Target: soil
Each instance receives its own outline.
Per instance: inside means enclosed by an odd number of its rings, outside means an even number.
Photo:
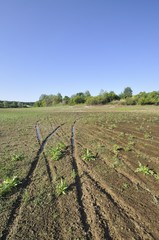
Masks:
[[[2,240],[39,239],[49,240],[53,239],[58,240],[103,240],[108,239],[126,240],[128,239],[143,240],[159,239],[159,181],[155,177],[159,171],[158,141],[159,123],[159,116],[155,114],[142,113],[97,113],[52,113],[50,112],[39,117],[38,114],[33,118],[25,122],[25,132],[23,121],[18,122],[18,127],[13,124],[9,125],[10,131],[7,130],[7,125],[3,124],[1,132],[2,146],[2,156],[6,156],[5,153],[6,149],[12,149],[21,150],[25,155],[29,154],[29,160],[27,156],[24,162],[18,162],[12,166],[13,173],[20,175],[21,182],[15,190],[0,201],[1,232],[0,236]],[[50,149],[57,147],[60,142],[65,144],[66,148],[62,156],[59,160],[55,161],[51,158]],[[58,195],[56,191],[58,185],[62,179],[66,181],[68,187],[65,194]],[[140,163],[152,170],[154,174],[146,174],[136,171]],[[90,150],[95,157],[86,162],[82,157],[86,149]],[[7,157],[5,157],[7,166],[11,163]],[[118,145],[118,150],[115,150],[115,145]],[[1,161],[2,166],[5,164]],[[16,130],[16,134],[12,133]]]

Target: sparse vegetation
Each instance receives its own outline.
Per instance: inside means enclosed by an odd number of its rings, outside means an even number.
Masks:
[[[135,239],[139,236],[143,239],[157,238],[159,234],[158,223],[151,219],[157,219],[159,213],[158,182],[159,184],[158,148],[159,110],[155,107],[152,114],[148,114],[151,108],[146,106],[126,107],[106,106],[94,107],[80,106],[62,107],[51,108],[17,109],[1,109],[0,120],[1,127],[0,132],[1,143],[0,160],[0,177],[2,185],[7,176],[10,180],[17,175],[22,182],[19,186],[14,185],[0,199],[0,214],[1,218],[0,231],[1,237],[5,238],[6,223],[10,218],[12,223],[9,227],[9,234],[5,239],[60,239],[63,235],[65,239],[73,239],[77,238],[85,240],[88,234],[88,239],[106,239],[108,233],[108,238]],[[40,143],[37,141],[35,127],[37,122],[41,139]],[[143,136],[147,132],[153,137],[148,140]],[[83,223],[90,225],[89,231],[85,231]],[[51,150],[55,151],[55,160],[52,160]],[[116,125],[114,131],[108,128],[112,125]],[[111,226],[115,225],[116,235]],[[57,132],[53,130],[60,126]],[[75,131],[71,131],[73,125]],[[21,161],[21,155],[25,156]],[[141,218],[136,218],[137,214]],[[133,219],[135,224],[131,224]],[[139,109],[143,111],[140,114]],[[44,145],[45,139],[48,139]],[[142,125],[142,129],[138,128]]]
[[[117,144],[114,144],[113,147],[113,152],[115,155],[119,155],[118,154],[123,148]]]
[[[16,154],[14,153],[11,157],[12,161],[22,161],[24,159],[24,155],[22,154]]]
[[[2,197],[9,193],[11,193],[11,192],[13,189],[14,188],[20,183],[20,181],[17,176],[15,176],[11,178],[8,177],[3,180],[1,180],[0,187],[0,197]]]
[[[82,154],[82,159],[85,161],[91,161],[96,159],[95,155],[93,154],[91,150],[87,149],[85,149],[83,155]]]
[[[139,162],[139,167],[134,171],[136,172],[140,172],[144,174],[145,175],[154,175],[154,171],[147,166],[143,165]]]
[[[59,183],[56,182],[56,192],[57,196],[59,196],[63,194],[65,195],[68,188],[68,185],[65,179],[61,178]]]
[[[65,155],[66,151],[66,145],[63,143],[59,143],[58,145],[50,150],[50,153],[52,160],[57,161],[59,160]]]

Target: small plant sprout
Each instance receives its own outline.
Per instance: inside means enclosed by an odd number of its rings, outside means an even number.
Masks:
[[[152,135],[150,133],[146,132],[145,131],[144,138],[147,139],[151,139],[152,137]]]
[[[61,178],[60,181],[60,183],[57,183],[56,188],[56,192],[57,196],[59,196],[63,194],[66,194],[66,190],[68,189],[68,186],[65,179]]]
[[[62,158],[65,154],[66,149],[66,145],[63,143],[59,143],[58,145],[50,150],[50,153],[52,160],[57,161]]]
[[[116,144],[114,144],[113,147],[113,153],[116,155],[118,155],[119,151],[123,149],[122,147]]]
[[[136,172],[140,172],[144,174],[145,175],[152,175],[153,176],[155,174],[153,170],[152,170],[147,166],[142,165],[139,161],[139,167],[134,171]]]
[[[23,154],[15,154],[15,153],[11,156],[11,160],[14,161],[22,161],[24,158]]]
[[[122,187],[124,188],[122,189],[126,189],[129,188],[129,184],[127,183],[123,183]]]
[[[157,180],[159,181],[159,173],[157,173],[154,175],[156,179]]]
[[[117,127],[116,124],[111,124],[109,127],[110,130],[112,130],[116,128]]]
[[[91,150],[87,149],[85,149],[83,156],[82,154],[82,159],[85,161],[91,161],[96,159],[95,155],[93,154]]]
[[[0,196],[2,196],[2,197],[11,192],[13,188],[15,188],[20,182],[17,176],[12,177],[14,178],[7,178],[3,181],[2,182],[1,184],[0,182]]]

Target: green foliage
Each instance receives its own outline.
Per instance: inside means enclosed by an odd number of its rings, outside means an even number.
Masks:
[[[157,180],[159,181],[159,173],[157,173],[154,175],[156,179]]]
[[[125,100],[125,105],[136,105],[136,101],[135,98],[131,97],[127,97]]]
[[[112,149],[114,154],[116,155],[120,152],[119,151],[123,149],[122,147],[117,144],[115,144],[113,145],[113,149]]]
[[[85,161],[91,161],[96,159],[96,158],[92,152],[91,150],[87,149],[85,149],[83,155],[82,154],[82,159]]]
[[[117,127],[116,124],[111,124],[109,127],[110,130],[112,130],[116,128]]]
[[[99,95],[94,97],[88,97],[86,101],[86,104],[89,105],[95,105],[106,104],[111,102],[115,100],[119,100],[119,96],[114,93],[113,91],[109,92],[107,92],[103,90],[104,91],[101,91]]]
[[[63,143],[58,143],[58,145],[50,150],[50,153],[52,160],[57,161],[63,157],[65,155],[66,151],[66,145]]]
[[[24,158],[23,154],[14,154],[11,156],[11,160],[14,161],[22,161]]]
[[[57,183],[56,186],[56,192],[57,196],[59,196],[63,194],[66,194],[66,190],[68,189],[68,185],[65,179],[61,178],[60,181],[60,183]]]
[[[135,96],[135,101],[136,99],[137,104],[142,105],[146,105],[146,104],[148,105],[153,104],[158,105],[159,103],[159,91],[155,91],[147,93],[145,92],[141,92]]]
[[[132,90],[130,87],[126,87],[123,92],[123,93],[120,94],[121,99],[122,98],[126,98],[124,99],[128,98],[131,98],[132,96],[133,91]]]
[[[118,167],[122,164],[122,161],[117,155],[113,157],[113,161],[114,161],[112,165],[113,168],[117,168]]]
[[[136,172],[140,172],[144,174],[145,175],[154,175],[154,171],[152,170],[147,166],[143,165],[139,162],[139,167],[134,171]]]
[[[0,182],[0,197],[2,197],[11,192],[13,188],[15,188],[20,182],[17,176],[12,177],[14,178],[7,178],[3,181],[2,182],[1,184]]]
[[[151,139],[152,137],[152,135],[150,133],[146,132],[145,131],[144,138],[147,139]]]

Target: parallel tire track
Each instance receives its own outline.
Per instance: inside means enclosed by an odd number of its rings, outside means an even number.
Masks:
[[[38,141],[40,145],[40,147],[33,161],[26,177],[23,179],[21,184],[19,184],[20,193],[19,194],[16,200],[13,204],[12,206],[12,210],[9,217],[4,230],[2,232],[2,240],[6,240],[8,237],[11,231],[11,230],[14,226],[14,224],[16,220],[19,217],[21,210],[23,195],[26,188],[30,185],[32,181],[31,179],[37,166],[38,162],[46,144],[48,140],[63,124],[62,124],[58,126],[50,133],[49,133],[47,137],[40,143],[41,139],[41,136],[40,138],[38,127],[36,127],[36,133]]]

